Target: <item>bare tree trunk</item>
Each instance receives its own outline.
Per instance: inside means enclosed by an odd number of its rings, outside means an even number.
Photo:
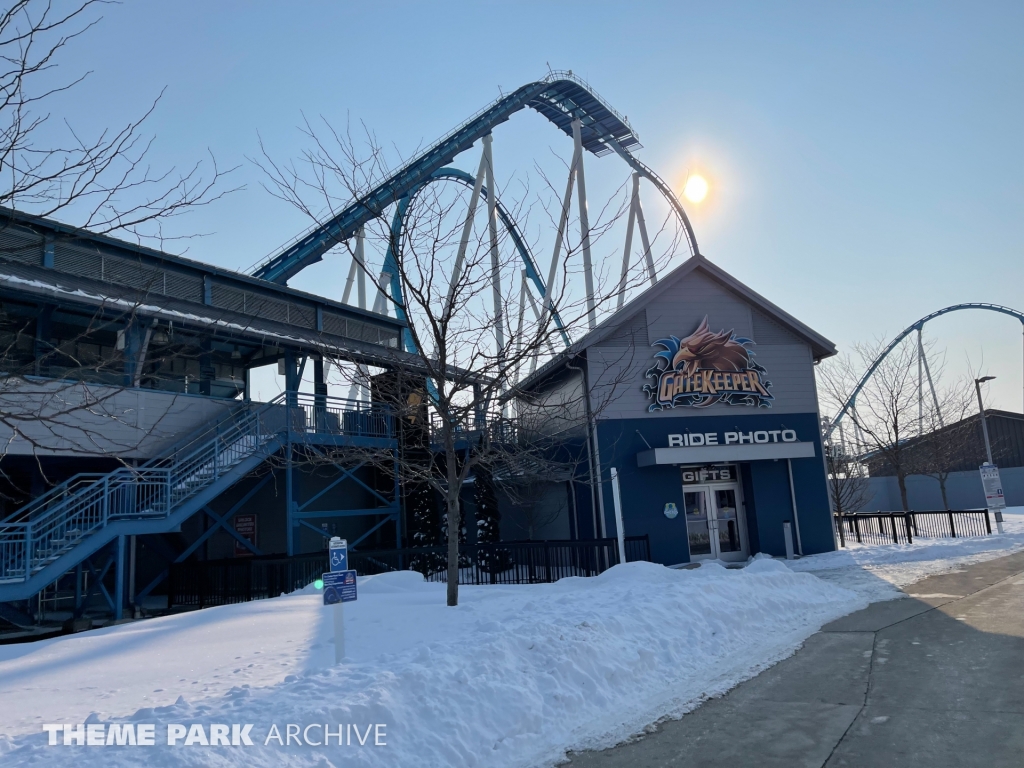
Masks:
[[[897,474],[900,493],[903,511],[909,511],[907,490],[906,485],[906,476],[904,472],[900,471]]]
[[[448,488],[446,494],[448,547],[447,558],[447,606],[453,607],[458,605],[459,567],[459,533],[461,524],[460,513],[459,492],[461,485],[458,481],[457,455],[453,445],[454,441],[448,421],[446,425],[446,443],[453,443],[446,446]]]
[[[946,482],[946,476],[940,473],[938,477],[943,504],[945,510],[949,510],[950,507],[947,496]]]

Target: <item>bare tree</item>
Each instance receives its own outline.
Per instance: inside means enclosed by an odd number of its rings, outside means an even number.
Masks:
[[[57,216],[94,233],[119,235],[162,244],[188,236],[165,232],[165,222],[234,191],[222,187],[224,174],[211,154],[209,173],[200,161],[183,169],[154,170],[147,157],[155,139],[143,132],[159,101],[159,95],[135,118],[118,127],[91,135],[75,127],[62,99],[69,91],[86,87],[90,72],[68,60],[67,54],[86,39],[90,30],[99,22],[104,0],[79,0],[69,3],[46,0],[17,0],[0,12],[0,207],[43,217]],[[148,369],[125,373],[125,331],[135,328],[150,348],[148,370],[158,367],[162,356],[187,356],[183,350],[151,344],[156,326],[140,316],[138,302],[119,300],[115,292],[99,298],[100,304],[80,328],[51,337],[39,330],[50,321],[46,307],[34,316],[0,307],[0,461],[13,443],[27,444],[37,457],[59,443],[72,450],[115,457],[139,445],[134,437],[129,445],[111,438],[111,423],[122,419],[115,402],[120,391],[139,385]],[[13,215],[0,213],[0,228],[8,233],[0,257],[13,256],[25,247]],[[75,239],[75,232],[57,231],[53,237]],[[0,477],[9,481],[2,467]]]
[[[946,482],[951,473],[960,469],[973,458],[983,451],[977,422],[970,418],[975,408],[973,385],[969,379],[960,379],[944,393],[938,409],[933,407],[927,432],[911,446],[916,473],[934,478],[939,484],[944,509],[949,509]]]
[[[926,452],[920,449],[922,438],[936,425],[942,423],[943,413],[961,413],[967,402],[963,385],[942,386],[943,361],[930,344],[918,345],[908,339],[890,351],[877,365],[848,411],[845,450],[841,449],[836,455],[848,455],[869,466],[873,474],[894,475],[897,479],[903,510],[909,510],[906,477],[917,474],[931,474],[936,466],[946,461],[936,455],[931,463],[925,460]],[[864,371],[874,364],[886,345],[879,340],[873,343],[855,345],[853,356],[841,356],[822,363],[819,380],[821,392],[827,408],[836,413],[848,401]],[[922,361],[927,366],[934,388],[929,386],[927,393],[920,375]],[[837,459],[840,475],[846,470],[845,459]]]
[[[618,277],[596,268],[592,298],[579,293],[585,243],[566,234],[553,259],[554,280],[543,300],[533,298],[517,252],[494,212],[499,199],[521,226],[533,205],[527,205],[528,190],[511,204],[507,191],[488,188],[485,195],[436,183],[420,189],[398,229],[383,214],[365,226],[366,243],[376,252],[393,254],[382,275],[357,260],[388,305],[409,322],[404,348],[379,363],[391,394],[387,401],[400,424],[417,424],[429,411],[429,449],[399,459],[403,483],[430,486],[443,500],[448,550],[447,565],[448,605],[457,605],[461,489],[475,466],[484,466],[498,478],[513,475],[530,463],[572,465],[559,451],[568,433],[590,441],[594,410],[582,386],[569,398],[545,398],[522,388],[528,373],[565,344],[585,334],[596,314],[612,307],[618,295]],[[258,163],[266,173],[270,191],[320,223],[352,200],[359,200],[390,175],[379,145],[368,135],[366,152],[359,150],[348,132],[317,128],[307,121],[304,130],[314,143],[299,164],[277,164],[265,154]],[[592,213],[588,248],[598,250],[602,237],[625,209],[625,195]],[[636,268],[626,277],[627,290],[644,283],[645,275]],[[493,172],[486,165],[487,152],[480,170],[492,188]],[[488,206],[487,215],[476,218],[471,213],[475,205]],[[603,397],[614,398],[614,382],[608,382]],[[373,371],[360,374],[372,389]],[[563,214],[559,211],[547,213],[554,222]],[[385,463],[392,459],[382,453],[376,460]],[[343,245],[354,256],[355,250],[347,240]]]
[[[833,512],[841,515],[862,510],[870,498],[870,490],[865,468],[855,456],[848,453],[844,444],[839,441],[826,440],[824,444],[829,496]]]
[[[75,67],[64,77],[61,61],[67,50],[78,43],[100,19],[96,13],[106,0],[83,0],[69,5],[49,0],[17,0],[0,13],[0,205],[42,216],[70,215],[76,224],[97,233],[123,233],[138,239],[151,238],[161,242],[178,237],[162,231],[165,221],[211,202],[230,191],[219,188],[223,173],[210,154],[211,172],[204,177],[199,161],[181,171],[173,167],[160,172],[153,169],[147,159],[154,138],[143,135],[142,128],[157,106],[159,95],[139,116],[120,127],[89,136],[74,127],[69,116],[55,117],[50,109],[61,109],[61,95],[84,84],[90,72]]]

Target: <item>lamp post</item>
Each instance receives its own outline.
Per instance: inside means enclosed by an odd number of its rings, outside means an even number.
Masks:
[[[997,378],[993,376],[985,376],[974,380],[979,406],[980,417],[982,425],[987,458],[987,465],[994,468],[994,464],[987,425],[987,421],[980,389],[980,385]],[[995,517],[998,533],[1003,535],[1002,513],[1001,509],[995,509]]]
[[[979,409],[983,432],[984,440],[987,456],[987,460],[989,464],[994,464],[987,427],[987,422],[984,409],[982,397],[980,390],[980,385],[996,378],[993,376],[986,376],[974,380],[979,405]]]

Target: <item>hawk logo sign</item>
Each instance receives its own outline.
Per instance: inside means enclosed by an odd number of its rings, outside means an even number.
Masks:
[[[749,348],[755,343],[749,339],[736,337],[733,331],[710,332],[706,316],[697,329],[683,340],[674,336],[656,341],[652,346],[664,348],[655,354],[656,363],[646,373],[646,377],[654,381],[643,386],[644,391],[652,401],[647,411],[655,411],[676,407],[707,407],[720,402],[727,405],[770,407],[773,396],[770,392],[771,383],[765,378],[767,371],[753,360],[754,354]]]

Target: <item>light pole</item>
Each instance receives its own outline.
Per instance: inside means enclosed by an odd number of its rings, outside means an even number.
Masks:
[[[974,380],[979,406],[980,417],[982,425],[988,465],[994,466],[989,436],[987,428],[987,421],[980,389],[980,385],[997,378],[993,376],[985,376]],[[995,518],[997,526],[997,532],[1002,535],[1003,529],[1001,509],[995,510]]]
[[[979,409],[983,432],[984,440],[987,456],[987,460],[989,464],[994,464],[991,449],[987,427],[987,423],[980,388],[981,384],[997,378],[993,376],[986,376],[974,380],[979,405]]]

